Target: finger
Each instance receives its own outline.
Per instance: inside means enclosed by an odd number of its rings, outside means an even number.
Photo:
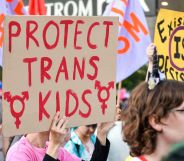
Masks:
[[[102,127],[102,123],[98,123],[97,125],[97,129]]]
[[[70,128],[66,128],[68,134],[69,132],[70,134]]]
[[[65,135],[69,133],[69,129],[67,128],[63,128],[65,129],[62,129],[63,134],[65,134]]]
[[[60,115],[58,111],[54,116],[52,120],[50,128],[54,127],[56,125],[59,115]]]
[[[69,121],[69,118],[65,117],[64,122],[62,126],[63,129],[66,129],[66,127]]]
[[[152,43],[146,48],[148,49],[146,49],[149,54],[149,51],[151,51],[157,46],[153,43]]]
[[[67,117],[66,116],[63,124],[63,128],[67,128],[66,127],[69,121],[69,118]]]
[[[116,104],[116,108],[120,108],[120,104]]]
[[[55,123],[56,126],[57,128],[59,123],[62,118],[59,114],[58,117],[56,121],[56,125]]]
[[[108,132],[113,126],[114,128],[115,123],[114,125],[114,122],[107,122],[105,124],[104,122],[104,127]]]
[[[60,128],[62,127],[65,120],[64,116],[63,118],[60,118],[59,122],[58,120],[57,128],[61,129]]]
[[[71,136],[70,128],[66,128],[67,131],[65,135],[66,135],[65,138],[65,142],[68,142],[70,140]]]
[[[157,46],[156,45],[155,43],[152,43],[148,46],[153,47]]]

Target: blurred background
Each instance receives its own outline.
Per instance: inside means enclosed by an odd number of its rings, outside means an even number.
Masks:
[[[45,0],[45,4],[47,11],[47,15],[66,16],[101,16],[103,13],[106,7],[112,0]],[[154,37],[154,31],[157,14],[160,8],[164,8],[179,11],[184,11],[184,0],[139,0],[144,11],[149,29],[152,41],[153,41]],[[122,85],[120,85],[128,91],[131,91],[137,84],[145,79],[147,69],[147,65],[145,65],[142,67],[132,75],[123,81]],[[1,98],[2,90],[2,68],[0,65],[0,96]],[[0,137],[0,160],[2,161],[2,140]],[[28,10],[29,0],[23,0],[24,4]],[[0,111],[1,109],[1,102],[0,104]],[[123,90],[122,93],[126,93]],[[124,96],[124,94],[121,95]]]

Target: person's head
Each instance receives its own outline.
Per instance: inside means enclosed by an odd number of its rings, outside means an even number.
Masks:
[[[122,113],[123,111],[123,114],[126,109],[129,96],[129,92],[126,92],[128,91],[124,88],[123,88],[119,90],[119,97],[118,95],[119,99],[119,102],[118,100],[119,105],[116,105],[116,115],[115,120],[118,121],[122,120]]]
[[[123,99],[125,100],[121,101],[119,105],[116,105],[116,110],[115,121],[119,121],[124,120],[126,110],[128,102],[128,99]],[[122,114],[123,112],[123,116]]]
[[[136,87],[132,92],[129,99],[126,114],[129,117],[126,117],[124,127],[123,125],[124,140],[129,144],[130,148],[131,155],[135,156],[146,155],[153,153],[157,146],[158,138],[162,138],[168,145],[178,142],[184,139],[184,133],[180,132],[184,130],[184,82],[179,82],[172,80],[163,80],[158,83],[154,89],[150,90],[148,88],[148,84],[145,82],[143,82]]]
[[[97,124],[90,124],[92,125],[79,126],[77,129],[78,133],[79,131],[80,133],[83,137],[89,137],[93,134],[94,134],[95,131],[97,127]]]

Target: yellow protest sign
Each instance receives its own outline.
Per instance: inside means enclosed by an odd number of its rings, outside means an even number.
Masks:
[[[154,41],[157,47],[158,52],[159,64],[159,68],[161,72],[165,73],[165,77],[168,79],[172,79],[182,81],[184,81],[184,12],[173,11],[171,10],[161,9],[158,15],[158,16],[155,28],[155,34]]]

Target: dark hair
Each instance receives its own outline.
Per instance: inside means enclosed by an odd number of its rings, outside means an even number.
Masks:
[[[126,108],[127,108],[128,102],[128,97],[127,99],[123,99],[120,103],[120,107],[118,107],[122,110]]]
[[[86,125],[86,127],[93,127],[91,128],[96,129],[97,128],[97,124],[89,124],[91,125]]]
[[[164,80],[159,82],[153,90],[149,90],[147,82],[143,82],[136,87],[132,92],[129,99],[128,104],[127,110],[125,113],[127,117],[124,121],[123,130],[124,139],[130,147],[130,152],[132,156],[138,156],[146,154],[150,154],[154,152],[156,145],[157,131],[151,127],[149,123],[148,118],[153,115],[156,117],[156,121],[159,123],[162,118],[166,117],[172,109],[178,107],[183,103],[184,99],[184,82],[180,82],[173,80]]]

